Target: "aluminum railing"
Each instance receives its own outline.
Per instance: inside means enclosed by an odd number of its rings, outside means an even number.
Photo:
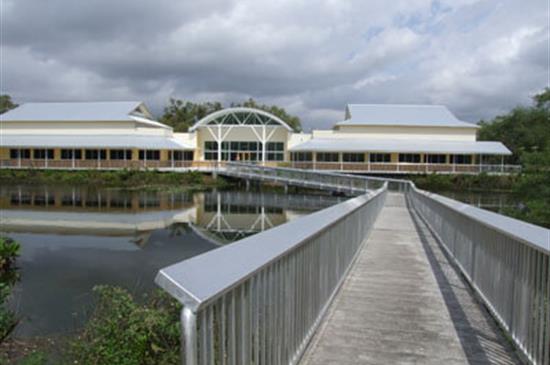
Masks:
[[[223,168],[219,170],[220,174],[248,179],[256,179],[264,181],[280,182],[280,183],[317,189],[346,192],[358,194],[362,194],[366,191],[379,189],[387,179],[372,177],[352,175],[331,172],[279,167],[272,167],[234,162],[226,162]]]
[[[386,190],[396,190],[404,192],[411,207],[426,223],[494,316],[508,333],[527,360],[533,364],[550,364],[550,230],[487,211],[418,189],[410,181],[395,179],[377,179],[386,181],[382,188],[262,233],[161,270],[156,282],[183,303],[182,321],[184,337],[183,356],[185,364],[260,364],[297,363],[314,331],[350,267],[383,204]],[[245,176],[261,174],[267,179],[276,178],[283,182],[292,179],[317,179],[331,187],[350,186],[345,177],[359,181],[357,186],[365,190],[365,177],[354,177],[341,174],[234,164],[225,165]]]
[[[444,248],[454,261],[497,320],[508,333],[528,361],[533,364],[550,364],[550,230],[507,217],[418,189],[410,182],[407,197],[412,208],[417,212],[438,238]]]
[[[183,332],[182,359],[184,364],[297,364],[333,298],[343,282],[384,203],[387,189],[385,185],[379,189],[234,243],[162,269],[157,276],[156,282],[184,305],[181,319]]]
[[[521,172],[521,165],[497,164],[455,164],[447,163],[443,164],[433,163],[400,163],[383,162],[379,163],[369,162],[324,162],[302,161],[293,161],[289,163],[293,168],[310,169],[324,171],[336,171],[362,173],[384,173],[407,174],[427,174],[431,173],[452,174],[460,173],[471,174],[475,174],[484,172],[489,173],[508,174]]]

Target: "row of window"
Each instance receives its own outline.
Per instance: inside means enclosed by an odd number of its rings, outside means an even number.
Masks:
[[[107,160],[107,150],[103,149],[87,149],[83,151],[85,160]],[[119,149],[121,150],[109,150],[109,160],[132,160],[132,150]],[[78,160],[82,160],[82,150],[78,149],[61,149],[61,154],[60,156],[62,160],[70,160],[74,159]],[[178,161],[185,160],[193,160],[193,151],[169,151],[169,160],[173,159]],[[139,150],[138,156],[139,160],[160,160],[160,150]],[[34,159],[54,159],[54,149],[34,149],[32,154]],[[31,153],[31,149],[10,149],[10,159],[30,159]]]
[[[231,142],[222,142],[221,148],[222,152],[221,157],[222,161],[262,161],[262,145],[260,142],[238,141],[233,141]],[[284,143],[280,142],[268,142],[266,145],[266,161],[284,161]],[[206,141],[204,145],[204,160],[218,160],[218,142],[212,141]]]
[[[326,152],[318,152],[316,155],[316,162],[340,162],[338,153]],[[391,163],[391,154],[387,153],[368,153],[370,163]],[[428,154],[424,156],[424,163],[439,164],[447,163],[447,156],[444,154]],[[342,162],[365,162],[365,153],[342,153]],[[298,162],[309,162],[313,161],[313,154],[310,152],[293,152],[291,155],[291,160]],[[399,154],[398,159],[399,163],[421,163],[421,154],[408,154]],[[451,155],[450,163],[459,164],[472,164],[472,155]]]
[[[261,161],[261,144],[257,142],[222,142],[222,161]],[[284,143],[270,142],[267,146],[266,161],[284,161]],[[87,160],[107,160],[107,149],[86,149],[83,156]],[[119,150],[109,150],[109,160],[132,160],[132,150],[121,149]],[[205,142],[205,160],[218,160],[217,142]],[[193,151],[169,151],[168,159],[180,161],[185,160],[193,160]],[[82,159],[82,149],[61,149],[61,160]],[[49,159],[54,159],[54,149],[33,149],[32,154],[33,158],[38,160]],[[339,162],[339,154],[334,152],[317,152],[316,157],[317,162]],[[403,153],[398,155],[398,162],[403,163],[422,163],[421,154]],[[386,153],[368,153],[370,163],[391,163],[391,154]],[[139,150],[138,156],[139,160],[160,160],[160,150]],[[438,164],[447,163],[447,156],[443,154],[425,154],[423,163]],[[358,163],[365,162],[365,153],[342,153],[342,162],[353,162]],[[10,149],[10,159],[30,159],[31,149]],[[292,161],[302,162],[313,161],[313,156],[311,152],[294,152],[290,154]],[[472,155],[451,155],[449,163],[454,164],[472,164]]]
[[[262,150],[262,145],[260,142],[244,141],[233,141],[231,142],[222,142],[222,151],[229,151],[256,152]],[[276,152],[278,151],[283,152],[284,150],[284,142],[268,142],[266,145],[266,150]],[[218,142],[212,141],[206,141],[204,145],[205,151],[218,151]]]

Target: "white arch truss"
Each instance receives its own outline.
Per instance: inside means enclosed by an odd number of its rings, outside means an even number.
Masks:
[[[286,123],[278,117],[265,111],[259,109],[244,107],[234,107],[220,110],[210,114],[200,120],[189,129],[191,132],[202,126],[212,125],[233,126],[250,126],[273,125],[279,125],[292,132],[292,128]]]
[[[190,128],[190,133],[200,127],[204,127],[218,144],[218,161],[221,161],[222,151],[222,143],[227,137],[233,128],[245,127],[250,128],[262,146],[262,161],[265,162],[266,156],[266,145],[271,139],[278,127],[282,127],[291,132],[292,128],[282,120],[276,116],[263,110],[244,107],[236,107],[232,108],[227,108],[210,114],[199,121]]]

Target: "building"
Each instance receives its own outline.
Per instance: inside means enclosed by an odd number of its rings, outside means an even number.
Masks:
[[[512,154],[501,142],[476,141],[477,125],[458,120],[445,106],[425,105],[395,105],[351,104],[346,107],[344,120],[337,123],[329,130],[315,130],[310,133],[297,133],[281,119],[265,111],[241,107],[224,109],[210,114],[191,127],[188,133],[174,133],[171,128],[156,121],[142,102],[92,102],[88,103],[27,103],[0,116],[0,158],[3,167],[70,168],[147,168],[170,169],[182,168],[205,169],[226,161],[235,161],[261,163],[265,165],[367,173],[451,173],[506,172],[516,167],[504,165],[503,157]]]
[[[177,140],[171,128],[154,120],[150,112],[142,102],[131,102],[37,103],[24,104],[0,116],[0,158],[4,167],[65,168],[104,168],[143,167],[158,168],[183,166],[181,162],[193,160],[193,147],[182,140]]]

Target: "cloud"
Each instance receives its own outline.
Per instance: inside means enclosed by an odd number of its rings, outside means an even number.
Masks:
[[[345,104],[350,102],[437,103],[446,104],[463,119],[473,121],[494,116],[520,103],[529,102],[529,96],[546,86],[548,34],[546,5],[536,0],[518,1],[459,0],[395,0],[390,4],[381,0],[283,0],[279,1],[237,0],[174,1],[94,0],[79,2],[68,0],[2,0],[1,89],[21,102],[33,100],[143,100],[158,112],[171,96],[200,101],[216,99],[227,103],[253,97],[265,103],[276,103],[301,116],[307,127],[327,127],[342,117]]]

